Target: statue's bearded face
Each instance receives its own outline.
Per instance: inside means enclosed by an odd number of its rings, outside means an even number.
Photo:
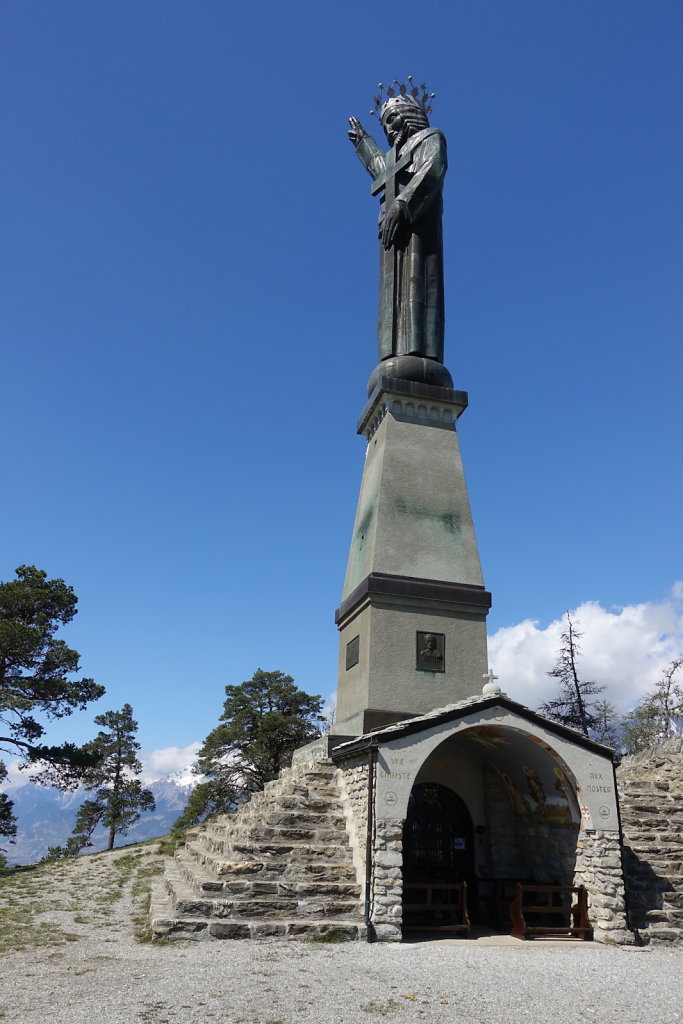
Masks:
[[[410,127],[398,107],[391,107],[385,112],[382,122],[388,142],[392,146],[396,144],[401,145],[406,139],[410,133]]]
[[[382,108],[381,122],[390,145],[397,145],[399,149],[410,136],[429,127],[429,122],[424,108],[417,103],[412,103],[405,97],[395,97],[388,100]]]

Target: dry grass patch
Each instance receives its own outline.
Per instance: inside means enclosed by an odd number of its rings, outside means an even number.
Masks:
[[[102,941],[111,941],[111,925],[120,930],[129,925],[130,934],[138,934],[143,941],[147,938],[145,912],[148,906],[153,877],[163,871],[163,861],[149,844],[141,844],[120,852],[92,854],[73,859],[0,871],[0,954],[32,948],[60,946],[83,939],[95,928],[108,922],[110,935],[102,935]],[[128,915],[128,900],[132,900],[133,912]]]

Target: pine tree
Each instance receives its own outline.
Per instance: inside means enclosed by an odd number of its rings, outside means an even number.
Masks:
[[[621,744],[622,723],[614,704],[606,700],[596,701],[593,707],[595,719],[590,738],[619,750]]]
[[[277,777],[281,769],[291,763],[292,751],[321,734],[317,724],[321,721],[322,697],[309,695],[295,687],[293,678],[278,671],[268,672],[258,669],[251,679],[240,684],[225,686],[226,698],[219,725],[207,736],[199,753],[195,772],[205,778],[194,790],[183,814],[174,825],[174,831],[202,821],[210,814],[225,813],[233,809],[251,793],[262,789],[267,782]]]
[[[107,711],[93,720],[103,728],[88,746],[99,759],[97,766],[90,771],[85,781],[86,788],[94,792],[93,798],[85,801],[78,810],[72,836],[64,848],[57,848],[62,856],[74,855],[84,848],[92,845],[91,837],[98,824],[108,830],[108,850],[113,849],[116,838],[125,834],[139,819],[142,813],[156,809],[152,791],[143,788],[140,779],[133,778],[143,770],[137,755],[140,745],[134,738],[139,724],[133,719],[133,708],[125,703],[120,711]]]
[[[33,780],[66,789],[74,787],[93,763],[92,753],[69,742],[54,746],[44,743],[45,726],[39,718],[52,719],[63,718],[104,694],[104,688],[89,678],[71,679],[79,670],[79,653],[54,636],[59,626],[69,623],[77,613],[77,598],[72,588],[61,579],[48,579],[46,573],[33,566],[21,565],[16,570],[16,579],[0,583],[0,751],[19,758],[20,767],[34,766]],[[0,836],[12,836],[16,831],[11,799],[0,793]],[[0,760],[0,783],[6,776],[5,765]]]
[[[13,843],[17,830],[16,819],[12,811],[13,803],[6,794],[0,792],[0,838],[8,839]],[[0,784],[7,776],[7,772],[6,768],[2,762],[0,762]],[[0,856],[0,865],[1,867],[4,857]],[[4,852],[3,848],[0,848],[0,854]]]
[[[654,689],[624,719],[624,744],[628,753],[635,753],[647,749],[679,732],[683,715],[683,688],[674,679],[683,665],[683,658],[678,658],[671,661],[663,671],[662,677],[656,684]]]
[[[578,622],[573,622],[567,612],[567,629],[561,635],[561,645],[554,668],[546,674],[560,680],[560,688],[558,696],[542,704],[540,708],[541,712],[554,720],[578,730],[588,737],[598,721],[595,702],[591,702],[586,699],[601,692],[606,688],[593,681],[581,681],[578,672],[578,660],[582,654],[579,641],[583,634],[577,630]]]

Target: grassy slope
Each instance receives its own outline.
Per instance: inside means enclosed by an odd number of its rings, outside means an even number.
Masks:
[[[50,946],[57,954],[60,946],[85,938],[95,924],[108,926],[114,935],[129,923],[139,939],[146,939],[146,910],[152,879],[163,871],[163,856],[159,854],[160,840],[153,840],[107,853],[92,854],[69,860],[0,870],[0,953]],[[127,912],[121,916],[124,904]]]

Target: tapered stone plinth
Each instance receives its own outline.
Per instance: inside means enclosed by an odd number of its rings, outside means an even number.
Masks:
[[[367,437],[368,449],[342,599],[335,618],[341,635],[336,719],[332,734],[356,735],[380,725],[441,707],[481,691],[482,675],[487,671],[486,616],[492,600],[484,585],[454,423],[467,406],[467,393],[385,377],[380,379],[359,421],[358,432]]]

